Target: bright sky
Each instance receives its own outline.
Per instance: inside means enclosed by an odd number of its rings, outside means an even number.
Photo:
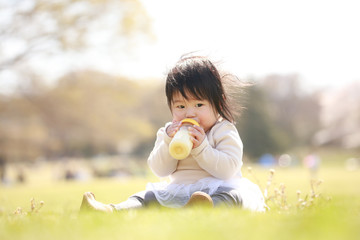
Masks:
[[[148,64],[148,69],[144,68],[143,74],[161,75],[184,53],[199,50],[224,62],[222,66],[241,77],[247,77],[252,76],[259,77],[274,73],[283,74],[298,73],[305,86],[309,87],[338,87],[346,83],[360,80],[360,1],[354,0],[303,0],[299,1],[283,0],[220,0],[216,1],[206,0],[151,0],[142,0],[153,20],[154,28],[159,43],[149,49],[144,49],[142,57],[139,63]]]
[[[65,71],[72,69],[82,68],[86,65],[108,73],[125,75],[138,78],[155,78],[164,79],[166,72],[179,58],[182,54],[194,51],[198,51],[209,56],[216,61],[222,61],[221,68],[229,71],[244,79],[251,77],[260,78],[270,74],[298,74],[303,85],[308,90],[323,88],[337,88],[360,79],[360,1],[355,0],[194,0],[141,0],[153,20],[153,30],[157,40],[154,44],[144,44],[138,47],[135,55],[127,59],[123,57],[123,51],[115,51],[104,46],[94,48],[79,60],[78,56],[71,55],[39,60],[37,65],[46,77],[56,79]],[[11,74],[5,71],[1,73],[2,86],[11,88],[12,80]]]

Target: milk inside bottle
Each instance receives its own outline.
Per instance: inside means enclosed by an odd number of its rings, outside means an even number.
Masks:
[[[188,131],[188,127],[192,125],[196,125],[199,126],[198,122],[192,119],[182,119],[182,125],[178,131],[177,131],[169,145],[169,152],[172,157],[178,160],[181,160],[186,158],[190,153],[192,149],[193,145],[192,141],[191,141],[189,132]]]

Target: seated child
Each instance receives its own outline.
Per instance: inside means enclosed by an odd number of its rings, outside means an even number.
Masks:
[[[174,67],[168,73],[165,86],[167,100],[172,116],[172,120],[158,130],[155,145],[148,159],[148,165],[155,174],[160,177],[169,177],[169,182],[148,183],[145,190],[129,197],[126,201],[116,204],[106,204],[96,201],[94,196],[91,192],[84,193],[81,210],[90,209],[99,211],[112,212],[125,209],[140,208],[150,205],[157,204],[167,207],[176,208],[193,205],[199,203],[209,206],[218,206],[223,205],[228,206],[241,207],[255,211],[265,211],[266,207],[263,196],[258,186],[247,179],[242,177],[241,170],[242,165],[243,145],[234,123],[234,111],[228,95],[224,88],[225,77],[221,76],[211,61],[204,57],[198,56],[188,56],[180,59]],[[181,126],[183,119],[194,119],[199,125],[194,124],[188,127],[193,145],[190,155],[184,159],[178,160],[169,155],[169,145],[172,139]]]

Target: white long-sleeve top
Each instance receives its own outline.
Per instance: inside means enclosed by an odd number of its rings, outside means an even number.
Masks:
[[[206,136],[201,145],[193,149],[188,157],[182,160],[177,160],[171,157],[169,153],[169,144],[171,139],[166,132],[166,128],[170,123],[159,129],[157,133],[157,137],[154,148],[148,159],[148,165],[155,174],[160,177],[170,177],[171,183],[178,184],[192,184],[203,178],[212,177],[223,180],[229,180],[237,176],[241,176],[241,168],[243,164],[242,160],[243,150],[243,145],[235,125],[226,120],[218,121],[206,134]]]

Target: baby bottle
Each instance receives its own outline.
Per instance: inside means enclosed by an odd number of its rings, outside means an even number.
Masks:
[[[182,125],[178,131],[176,133],[171,141],[169,145],[169,152],[172,157],[178,160],[181,160],[187,157],[190,153],[192,149],[193,145],[193,144],[190,138],[190,133],[189,135],[188,129],[189,125],[195,125],[199,126],[198,122],[192,119],[186,118],[188,119],[184,119],[181,121]]]

